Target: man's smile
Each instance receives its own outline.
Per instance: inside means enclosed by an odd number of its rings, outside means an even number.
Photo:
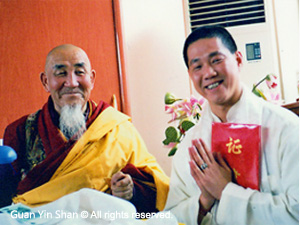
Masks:
[[[213,83],[206,86],[204,87],[207,89],[211,90],[218,87],[219,85],[223,83],[223,80],[219,81]]]

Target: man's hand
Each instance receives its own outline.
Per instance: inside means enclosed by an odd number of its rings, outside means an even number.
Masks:
[[[134,185],[131,177],[129,174],[125,174],[120,171],[113,175],[111,181],[111,185],[112,195],[115,196],[122,198],[122,199],[131,200],[133,196],[133,189]]]
[[[200,189],[202,193],[200,197],[200,201],[206,209],[213,204],[214,199],[220,200],[222,192],[225,187],[228,183],[232,181],[232,172],[230,168],[221,156],[220,154],[217,154],[215,159],[212,153],[208,151],[208,149],[202,139],[192,141],[193,146],[189,148],[189,152],[191,160],[190,163],[191,174],[195,180]],[[201,168],[201,165],[205,165],[206,164],[205,168]]]

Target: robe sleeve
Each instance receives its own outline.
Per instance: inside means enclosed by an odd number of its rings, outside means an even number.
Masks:
[[[147,185],[148,187],[155,188],[156,196],[156,207],[159,211],[163,210],[167,198],[167,194],[169,189],[169,178],[164,172],[157,162],[154,156],[148,151],[146,146],[143,140],[138,132],[131,122],[127,121],[118,126],[118,131],[117,135],[119,140],[120,151],[125,153],[127,162],[126,165],[129,163],[134,165],[137,169],[148,176],[150,175],[153,179],[153,183],[151,182],[144,182],[143,186]],[[148,192],[153,193],[147,197],[151,198],[155,194],[147,188]],[[139,182],[135,182],[137,183],[142,184]]]
[[[122,172],[128,174],[132,177],[134,185],[134,189],[133,198],[129,201],[134,204],[137,210],[137,212],[146,212],[144,213],[151,212],[156,212],[158,211],[156,207],[156,189],[154,186],[154,181],[153,177],[149,174],[137,168],[132,164],[127,164],[122,170]],[[153,185],[148,185],[148,184],[152,184]]]

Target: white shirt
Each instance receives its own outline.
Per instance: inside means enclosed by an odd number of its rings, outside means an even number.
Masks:
[[[210,213],[206,215],[201,224],[254,225],[267,225],[276,224],[280,225],[287,224],[287,225],[298,224],[299,217],[299,130],[298,117],[294,114],[286,109],[268,102],[257,97],[248,90],[244,89],[241,99],[228,111],[227,118],[228,123],[234,123],[257,124],[261,125],[261,178],[260,191],[255,190],[248,188],[246,189],[232,182],[227,185],[223,191],[220,201],[216,201]],[[189,131],[181,144],[174,157],[173,162],[170,185],[170,189],[165,209],[170,211],[177,216],[178,221],[190,225],[197,224],[197,220],[199,207],[198,202],[201,192],[190,173],[188,161],[190,160],[188,150],[191,145],[191,140],[202,137],[207,146],[211,146],[211,126],[212,122],[221,122],[220,119],[213,114],[207,103],[203,112],[201,120]]]

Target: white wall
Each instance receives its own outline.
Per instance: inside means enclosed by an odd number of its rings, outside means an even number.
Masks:
[[[164,112],[164,96],[167,91],[172,92],[181,97],[190,96],[190,89],[188,75],[183,60],[182,53],[182,49],[185,38],[184,18],[183,14],[182,1],[178,0],[121,0],[120,2],[123,27],[123,36],[125,44],[125,63],[128,86],[128,92],[132,118],[134,124],[141,134],[150,152],[155,155],[159,163],[163,168],[167,174],[170,174],[172,158],[167,156],[169,149],[163,148],[164,132],[171,117]]]
[[[273,73],[279,78],[279,90],[281,90],[282,99],[282,103],[288,103],[295,102],[298,97],[299,65],[299,4],[298,0],[265,0],[266,19],[266,23],[234,27],[228,28],[236,41],[239,49],[242,53],[244,57],[244,67],[242,71],[242,81],[250,88],[261,79],[268,74]],[[257,42],[260,43],[262,59],[255,61],[246,61],[246,53],[245,44]]]
[[[249,25],[232,27],[228,28],[228,29],[233,36],[237,44],[239,50],[242,53],[244,60],[241,76],[241,80],[251,89],[251,88],[268,74],[275,74],[278,78],[278,80],[281,80],[281,75],[279,65],[279,61],[277,51],[277,44],[276,39],[274,17],[272,0],[265,0],[265,10],[266,22]],[[261,60],[252,60],[248,61],[246,53],[246,44],[252,43],[260,43],[261,53]],[[283,95],[281,91],[281,84],[279,83],[278,91]],[[262,85],[258,88],[266,88],[266,86]]]
[[[299,82],[299,0],[273,0],[274,4],[278,38],[278,46],[280,62],[282,73],[283,88],[284,92],[285,98],[286,103],[294,102],[299,96],[299,92],[298,88]]]

